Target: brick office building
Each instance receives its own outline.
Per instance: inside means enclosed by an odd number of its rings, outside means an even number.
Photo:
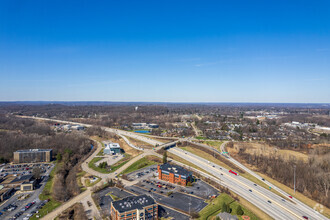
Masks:
[[[158,178],[162,180],[167,181],[171,183],[177,184],[179,185],[186,186],[188,182],[192,182],[192,172],[189,171],[179,166],[171,165],[167,163],[161,165],[158,165],[157,170],[158,168]]]
[[[111,202],[110,212],[112,220],[157,220],[158,218],[158,205],[152,197],[145,195],[142,195],[138,196],[130,196],[125,198],[121,200]]]

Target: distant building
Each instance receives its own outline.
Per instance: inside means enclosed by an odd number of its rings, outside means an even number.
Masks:
[[[25,163],[44,162],[50,162],[52,158],[52,150],[50,149],[29,149],[27,150],[19,150],[15,152],[14,153],[14,163]]]
[[[134,220],[132,219],[139,220],[157,220],[158,218],[158,205],[152,197],[145,195],[140,195],[138,196],[130,196],[125,198],[121,200],[111,202],[110,212],[112,220]]]
[[[188,182],[192,182],[192,172],[189,171],[179,166],[171,165],[167,163],[161,165],[158,165],[157,169],[158,171],[158,178],[162,180],[168,181],[168,182],[184,186],[186,186]]]
[[[104,142],[105,148],[103,151],[104,154],[119,154],[121,153],[121,149],[119,144],[117,143],[108,142]]]
[[[154,128],[158,128],[159,126],[158,124],[150,123],[151,124],[147,123],[132,123],[133,130],[134,129],[145,129]]]
[[[157,124],[148,124],[148,127],[151,128],[158,128],[160,126]]]
[[[71,128],[73,130],[84,130],[84,126],[78,125],[72,125]]]

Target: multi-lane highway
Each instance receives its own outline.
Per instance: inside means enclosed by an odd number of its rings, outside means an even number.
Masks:
[[[303,216],[307,216],[308,218],[317,220],[322,219],[328,219],[304,204],[294,199],[294,203],[288,200],[283,198],[268,190],[260,186],[257,186],[252,182],[242,177],[231,174],[224,168],[210,162],[203,158],[177,148],[170,148],[168,151],[184,159],[192,162],[197,166],[213,174],[213,178],[216,178],[220,183],[249,201],[275,219],[283,219],[287,220],[292,219],[303,219]],[[104,127],[106,131],[115,133],[137,139],[153,145],[165,146],[161,142],[136,133],[129,132],[121,130]],[[34,119],[49,120],[62,123],[80,124],[87,127],[93,126],[87,124],[75,123],[68,121],[40,118],[36,118]],[[237,165],[238,161],[230,160]],[[255,176],[256,174],[249,170],[249,172]],[[281,192],[275,186],[271,186],[274,188]],[[201,172],[204,175],[210,176],[208,174]],[[243,168],[241,163],[239,166]]]

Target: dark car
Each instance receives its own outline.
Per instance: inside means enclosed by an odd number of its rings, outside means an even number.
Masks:
[[[269,199],[268,202],[268,203],[272,203]]]
[[[310,219],[306,216],[301,216],[305,219]]]
[[[249,189],[250,192],[253,192],[251,191],[253,190]]]
[[[255,184],[253,185],[257,186],[257,184]]]

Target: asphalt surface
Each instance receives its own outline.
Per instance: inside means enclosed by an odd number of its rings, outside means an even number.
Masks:
[[[302,216],[307,216],[311,219],[328,219],[311,208],[297,201],[296,204],[286,201],[282,201],[282,198],[275,194],[259,186],[253,189],[254,183],[246,179],[239,176],[233,176],[226,171],[220,171],[220,166],[210,163],[206,160],[190,153],[186,154],[178,149],[172,148],[168,151],[184,159],[192,162],[199,167],[212,173],[215,176],[211,176],[205,173],[199,171],[201,174],[210,178],[214,178],[221,184],[227,187],[249,201],[275,219],[303,219]],[[115,133],[122,136],[123,135],[137,139],[146,142],[155,146],[158,145],[156,150],[164,146],[169,146],[175,142],[165,144],[136,133],[104,127],[106,131]],[[86,124],[66,121],[33,117],[31,118],[37,119],[54,121],[62,123],[79,124],[88,127],[93,126]],[[183,139],[180,141],[187,140],[188,139]],[[250,188],[252,192],[249,191]]]
[[[101,199],[99,204],[102,210],[107,212],[110,213],[110,203],[113,201],[111,197],[106,195],[109,193],[120,198],[124,198],[128,196],[131,196],[135,194],[146,194],[144,190],[138,190],[140,189],[133,186],[129,187],[129,189],[133,189],[135,193],[129,193],[124,190],[114,187],[104,189],[96,193],[95,196],[97,196]],[[159,217],[172,217],[173,219],[180,220],[188,220],[189,218],[190,217],[185,214],[181,213],[168,207],[164,205],[159,205]],[[158,199],[154,197],[156,200]]]
[[[54,167],[54,165],[51,165],[51,168],[46,171],[42,176],[44,176],[44,178],[40,184],[39,188],[31,192],[17,194],[8,199],[0,208],[1,211],[2,209],[10,204],[16,204],[17,208],[14,210],[10,212],[7,211],[3,213],[5,215],[1,216],[1,219],[9,219],[13,217],[16,213],[20,212],[22,208],[24,208],[27,204],[32,202],[35,201],[36,203],[27,210],[18,218],[16,219],[21,220],[28,214],[35,210],[36,208],[41,202],[39,199],[39,196],[42,192],[49,177],[49,175],[51,171]],[[30,194],[30,196],[26,199],[22,200],[18,200],[18,197],[23,194]]]

